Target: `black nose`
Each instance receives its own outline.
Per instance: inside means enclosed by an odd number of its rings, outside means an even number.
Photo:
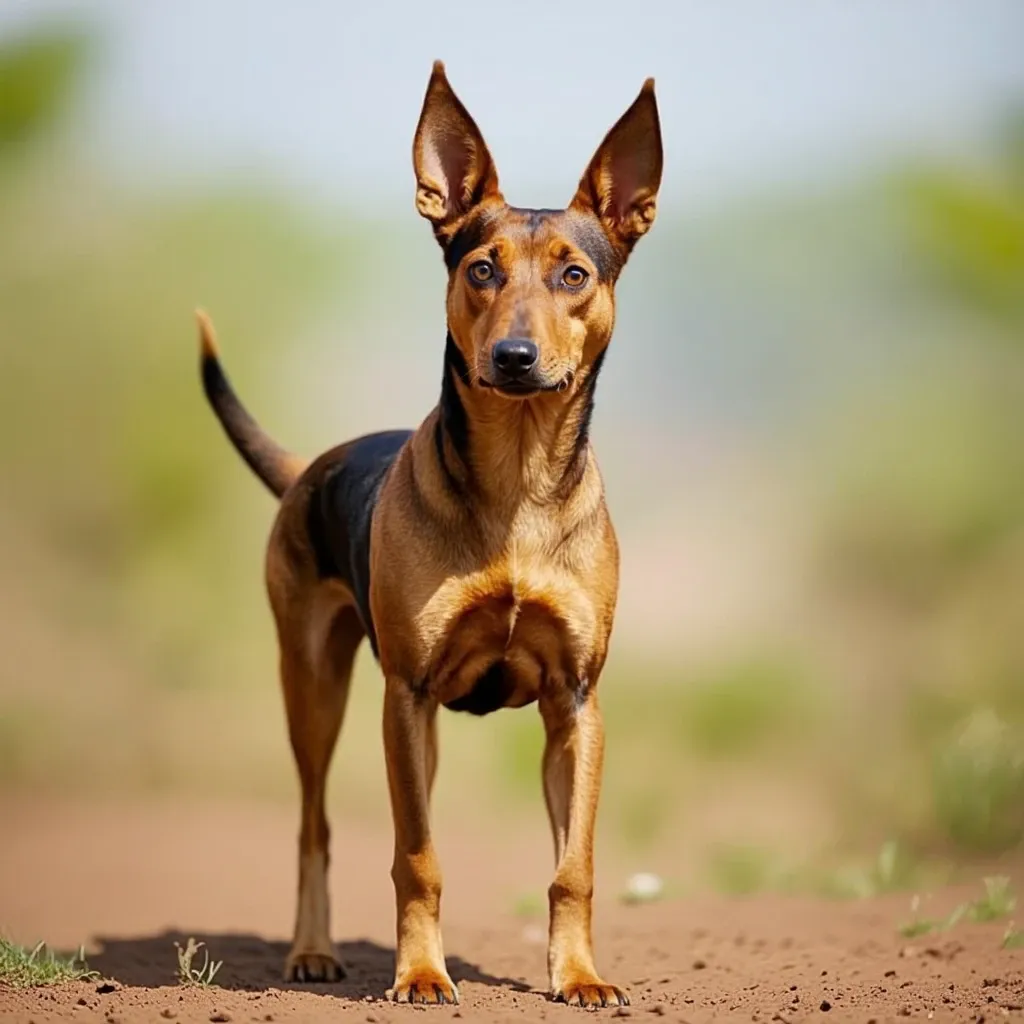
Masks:
[[[494,345],[492,356],[494,365],[500,374],[513,379],[519,379],[525,376],[537,363],[539,353],[537,345],[528,339],[503,339]]]

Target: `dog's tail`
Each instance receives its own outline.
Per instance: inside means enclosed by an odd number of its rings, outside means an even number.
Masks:
[[[308,465],[308,461],[286,451],[267,435],[239,400],[221,366],[213,325],[205,312],[197,311],[200,340],[200,369],[205,395],[230,441],[247,464],[276,497],[281,497]]]

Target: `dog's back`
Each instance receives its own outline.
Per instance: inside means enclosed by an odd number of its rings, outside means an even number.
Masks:
[[[411,430],[394,430],[367,435],[351,442],[342,448],[310,492],[307,519],[310,542],[316,556],[318,573],[323,580],[338,580],[351,591],[361,620],[375,656],[378,652],[377,639],[370,606],[370,544],[371,526],[383,483],[401,449],[412,435]]]

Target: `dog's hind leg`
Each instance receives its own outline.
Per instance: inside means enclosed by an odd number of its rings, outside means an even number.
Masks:
[[[300,777],[302,801],[299,853],[298,901],[293,946],[285,964],[285,979],[293,981],[337,981],[345,975],[331,944],[327,872],[329,860],[329,829],[325,809],[325,790],[328,770],[346,709],[354,656],[364,633],[354,609],[348,605],[334,614],[320,638],[308,624],[295,636],[279,626],[281,645],[281,676],[287,712],[290,739]]]

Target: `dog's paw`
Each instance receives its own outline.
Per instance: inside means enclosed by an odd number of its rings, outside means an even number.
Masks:
[[[629,1005],[629,997],[625,990],[613,985],[605,983],[595,976],[579,975],[567,979],[552,988],[552,997],[554,1001],[588,1008],[624,1006]]]
[[[342,980],[346,975],[344,969],[338,960],[331,954],[311,952],[294,952],[287,958],[284,974],[285,981],[302,983],[309,982],[321,982],[332,983]]]
[[[386,992],[387,998],[394,1002],[438,1004],[458,1004],[459,996],[457,988],[445,972],[439,972],[431,968],[427,967],[409,971],[397,978],[393,987]]]

